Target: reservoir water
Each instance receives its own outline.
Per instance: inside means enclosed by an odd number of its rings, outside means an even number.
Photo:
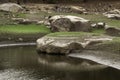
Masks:
[[[60,56],[42,55],[41,53],[41,55],[36,52],[36,47],[34,46],[18,46],[16,47],[1,47],[0,50],[0,80],[120,80],[120,71],[116,69],[111,68],[102,66],[103,65],[97,65],[96,63],[92,62],[87,63],[87,61],[72,58],[68,58],[64,56]],[[95,67],[99,67],[95,69],[94,69]],[[91,69],[86,69],[89,68]],[[99,69],[100,68],[102,69]]]

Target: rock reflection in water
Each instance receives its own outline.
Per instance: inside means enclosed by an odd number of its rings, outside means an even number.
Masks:
[[[107,66],[99,64],[95,62],[89,60],[81,59],[72,58],[64,56],[49,55],[40,54],[38,60],[40,64],[48,66],[52,68],[55,68],[61,70],[72,70],[77,71],[75,70],[82,71],[87,71],[98,70],[106,68]]]

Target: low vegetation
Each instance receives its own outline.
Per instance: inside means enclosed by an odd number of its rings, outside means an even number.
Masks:
[[[49,34],[46,36],[57,37],[76,37],[89,36],[87,37],[92,36],[97,36],[101,35],[97,33],[93,33],[83,32],[56,32],[54,33]]]
[[[0,28],[0,33],[16,33],[14,34],[18,33],[21,34],[19,33],[23,34],[27,34],[38,33],[50,33],[50,29],[49,29],[43,25],[37,25],[33,24],[31,25],[1,25]]]

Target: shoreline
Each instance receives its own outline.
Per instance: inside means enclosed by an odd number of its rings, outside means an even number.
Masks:
[[[37,44],[34,42],[29,42],[25,43],[21,42],[22,43],[18,42],[20,43],[9,43],[7,44],[3,43],[5,44],[0,44],[0,48],[5,47],[10,47],[23,46],[35,46]]]

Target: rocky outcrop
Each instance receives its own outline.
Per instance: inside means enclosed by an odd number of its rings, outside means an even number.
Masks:
[[[69,37],[71,36],[67,37],[61,37],[63,36],[59,37],[54,37],[46,36],[37,40],[37,48],[38,52],[42,52],[50,54],[58,54],[56,55],[60,54],[64,54],[75,53],[79,53],[84,50],[89,49],[97,50],[98,48],[98,51],[100,46],[98,46],[98,44],[102,44],[103,42],[107,42],[112,41],[112,38],[107,36],[95,36],[91,34],[91,35],[86,34],[88,35],[84,35],[77,37]],[[106,48],[105,46],[104,48]],[[91,47],[92,46],[94,47]]]
[[[91,30],[90,21],[80,17],[68,15],[67,16],[63,15],[58,15],[51,17],[49,20],[51,26],[51,30],[54,32],[59,31],[63,32],[61,31],[90,31]]]
[[[23,10],[23,8],[19,5],[15,3],[5,3],[0,5],[0,10],[12,12],[18,12]]]
[[[40,52],[42,52],[50,54],[67,54],[73,51],[74,50],[79,50],[83,49],[82,45],[76,42],[77,41],[72,41],[72,40],[76,39],[72,37],[71,38],[71,40],[69,40],[70,38],[66,39],[67,38],[63,37],[61,39],[57,37],[46,37],[48,36],[44,37],[40,39],[37,40],[37,50]]]

